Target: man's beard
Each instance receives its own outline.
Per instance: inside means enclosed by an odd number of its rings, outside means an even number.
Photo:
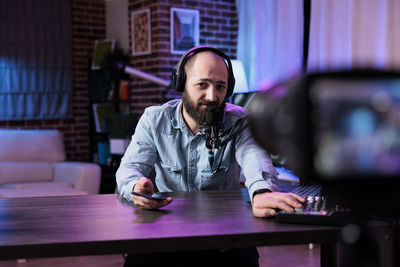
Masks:
[[[217,106],[218,108],[218,102],[216,101],[211,101],[199,100],[196,104],[189,96],[186,91],[184,91],[182,97],[182,102],[184,107],[186,111],[189,115],[199,126],[204,124],[205,120],[206,113],[206,109],[201,109],[202,104],[203,105],[210,106]],[[219,108],[220,110],[220,114],[223,114],[225,107],[225,98],[224,100]]]

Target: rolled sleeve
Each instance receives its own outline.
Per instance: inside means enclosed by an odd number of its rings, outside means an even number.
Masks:
[[[116,179],[119,193],[128,200],[132,200],[131,192],[134,186],[141,177],[148,177],[154,167],[154,165],[157,155],[157,151],[153,139],[150,124],[151,119],[146,111],[145,112],[138,122],[135,132],[129,145],[124,155],[121,160],[121,163],[116,173]]]

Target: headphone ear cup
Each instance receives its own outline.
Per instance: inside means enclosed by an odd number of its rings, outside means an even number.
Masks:
[[[177,78],[178,80],[177,74],[177,70],[174,68],[171,75],[171,83],[170,87],[174,90],[177,91]]]
[[[183,66],[182,61],[187,57],[182,57],[175,67],[172,72],[171,79],[171,88],[175,90],[177,92],[181,92],[181,94],[184,90],[185,82],[186,78],[184,68],[184,64]]]
[[[181,92],[181,94],[184,90],[185,82],[186,79],[185,72],[180,69],[174,69],[173,76],[172,74],[172,78],[174,81],[174,85],[173,89],[177,92]],[[172,82],[171,83],[172,85]]]

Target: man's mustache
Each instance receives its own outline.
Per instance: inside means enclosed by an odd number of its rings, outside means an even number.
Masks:
[[[198,103],[199,107],[201,105],[211,106],[215,106],[218,107],[218,102],[216,101],[206,101],[202,100],[204,101],[199,101]]]

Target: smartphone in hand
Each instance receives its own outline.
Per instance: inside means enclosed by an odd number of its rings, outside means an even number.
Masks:
[[[159,201],[165,200],[168,197],[166,196],[165,196],[159,193],[155,193],[152,195],[147,195],[132,191],[131,193],[134,195],[146,198],[147,199]]]

